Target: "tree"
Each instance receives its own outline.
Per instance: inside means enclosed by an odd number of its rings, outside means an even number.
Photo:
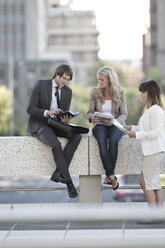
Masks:
[[[90,127],[90,125],[87,118],[87,113],[89,106],[90,92],[92,88],[93,87],[85,85],[79,84],[71,84],[70,87],[72,88],[73,96],[72,95],[71,111],[76,112],[80,111],[81,112],[77,117],[73,118],[70,122],[74,124],[86,127]]]
[[[126,87],[125,90],[126,96],[126,100],[127,104],[128,114],[126,122],[129,126],[129,124],[137,125],[140,117],[141,116],[144,109],[144,104],[140,98],[140,95],[137,87]]]
[[[116,61],[99,60],[96,67],[94,67],[92,71],[91,68],[89,74],[89,79],[87,83],[89,85],[97,86],[97,78],[96,76],[97,70],[106,65],[112,67],[116,72],[118,76],[120,82],[122,86],[137,86],[142,79],[143,78],[143,74],[140,67],[139,66],[131,65],[123,63]]]
[[[8,88],[4,85],[1,85],[0,88],[0,135],[3,136],[9,135],[9,121],[11,112],[10,103],[10,92]]]
[[[164,77],[161,77],[160,71],[158,67],[153,66],[149,68],[148,75],[147,75],[149,79],[156,81],[160,86],[162,90],[163,94],[165,94],[165,81]]]
[[[30,134],[26,132],[27,120],[27,116],[26,114],[22,115],[20,113],[19,108],[16,104],[15,106],[14,113],[15,118],[13,119],[15,119],[14,122],[14,135],[17,136],[26,136],[30,135]]]

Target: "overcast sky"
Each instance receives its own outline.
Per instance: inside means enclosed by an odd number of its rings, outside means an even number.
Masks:
[[[112,60],[117,59],[140,59],[142,56],[142,34],[147,32],[146,26],[148,18],[148,8],[149,0],[73,0],[71,7],[78,10],[95,10],[96,18],[96,22],[97,28],[100,33],[99,40],[100,48],[99,57],[103,59],[108,59]]]

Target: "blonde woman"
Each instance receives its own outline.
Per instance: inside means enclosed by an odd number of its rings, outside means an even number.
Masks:
[[[106,176],[104,183],[107,184],[112,184],[113,191],[117,189],[119,185],[117,178],[114,174],[115,167],[118,153],[118,143],[124,133],[111,123],[111,121],[107,120],[100,122],[98,118],[92,116],[96,112],[101,112],[108,115],[113,115],[120,124],[125,125],[125,120],[127,116],[127,110],[124,91],[120,86],[116,72],[112,68],[108,66],[104,66],[97,71],[98,87],[93,89],[91,92],[91,96],[90,100],[89,109],[87,116],[90,122],[92,122],[93,126],[92,132],[98,143],[100,155],[105,172]]]
[[[144,82],[139,85],[139,90],[141,93],[141,97],[146,105],[146,110],[139,120],[139,126],[125,126],[126,129],[131,132],[128,133],[129,137],[137,139],[141,141],[142,150],[144,157],[143,166],[141,175],[140,180],[140,184],[143,190],[146,197],[147,201],[150,206],[163,206],[163,193],[161,188],[160,179],[160,164],[164,156],[165,148],[165,118],[164,114],[163,105],[161,101],[161,92],[160,88],[156,82],[152,80]]]

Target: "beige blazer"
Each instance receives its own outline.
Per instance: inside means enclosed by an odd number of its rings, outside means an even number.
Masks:
[[[112,114],[118,122],[122,124],[123,125],[125,125],[125,121],[127,116],[127,109],[125,95],[124,90],[121,89],[121,101],[120,105],[116,106],[112,99]],[[91,117],[96,111],[98,112],[102,112],[102,109],[103,101],[102,101],[99,99],[98,99],[96,94],[97,90],[95,87],[91,92],[91,96],[89,105],[89,109],[87,113],[87,117],[89,120],[90,123],[91,121]],[[94,128],[94,125],[93,126]]]

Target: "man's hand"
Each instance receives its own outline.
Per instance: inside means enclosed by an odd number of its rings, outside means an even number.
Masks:
[[[58,109],[54,110],[48,110],[47,112],[47,116],[56,115],[60,113],[61,111],[61,109]]]
[[[136,133],[132,131],[129,131],[128,134],[129,137],[132,138],[136,138]]]

